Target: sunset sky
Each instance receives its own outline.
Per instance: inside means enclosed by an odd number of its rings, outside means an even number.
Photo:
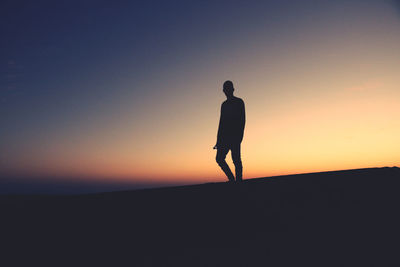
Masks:
[[[225,100],[221,85],[226,80],[233,80],[236,95],[244,100],[246,105],[246,125],[242,151],[245,178],[320,171],[400,165],[400,2],[387,0],[303,1],[276,0],[272,1],[2,1],[0,5],[0,171],[1,179],[22,179],[33,182],[45,180],[96,183],[129,183],[138,187],[157,185],[226,181],[215,160],[215,144],[221,103]],[[228,154],[228,164],[232,165]]]

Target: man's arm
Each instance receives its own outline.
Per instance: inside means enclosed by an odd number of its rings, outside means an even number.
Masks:
[[[221,142],[222,134],[222,123],[223,117],[222,119],[223,113],[223,103],[221,106],[220,114],[219,127],[218,125],[217,139],[216,146],[215,144],[214,149],[218,148],[218,146]]]
[[[245,125],[245,105],[243,99],[241,102],[240,116],[239,120],[240,118],[240,126],[241,134],[241,138],[240,140],[244,139],[243,138],[244,131]]]

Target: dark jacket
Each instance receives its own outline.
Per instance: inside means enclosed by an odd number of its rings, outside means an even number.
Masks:
[[[236,97],[232,97],[223,102],[221,106],[221,110],[220,119],[217,138],[217,147],[226,146],[230,146],[241,142],[243,138],[244,129],[245,123],[245,110],[244,101],[241,99]]]

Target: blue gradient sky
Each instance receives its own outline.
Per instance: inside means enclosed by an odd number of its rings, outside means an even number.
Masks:
[[[400,32],[399,1],[355,1],[27,1],[3,1],[0,5],[0,32],[2,37],[0,52],[0,120],[1,128],[0,151],[0,172],[3,177],[20,177],[32,181],[42,178],[68,181],[145,184],[191,183],[202,181],[221,181],[223,177],[214,161],[214,152],[210,148],[214,145],[220,103],[225,99],[220,89],[224,79],[234,80],[238,95],[246,101],[248,119],[243,147],[246,177],[399,164],[397,136],[400,132],[398,121],[399,110]]]

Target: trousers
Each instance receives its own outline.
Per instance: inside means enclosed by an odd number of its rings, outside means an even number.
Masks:
[[[235,178],[231,170],[225,160],[228,152],[231,151],[231,156],[235,167],[236,181],[242,181],[242,176],[243,168],[241,158],[241,143],[236,143],[229,145],[225,145],[217,148],[217,150],[216,161],[223,171],[227,177],[229,181],[235,181]]]

